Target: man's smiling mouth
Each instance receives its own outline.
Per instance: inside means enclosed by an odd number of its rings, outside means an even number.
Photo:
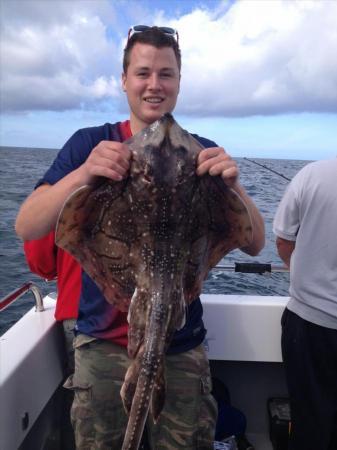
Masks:
[[[163,102],[164,100],[163,98],[155,97],[147,97],[143,99],[145,100],[145,101],[150,103],[157,104]]]

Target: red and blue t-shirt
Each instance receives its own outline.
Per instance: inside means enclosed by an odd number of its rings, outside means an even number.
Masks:
[[[121,312],[105,300],[98,287],[82,269],[82,279],[76,332],[102,339],[106,339],[123,346],[127,346],[127,313]],[[131,131],[129,121],[112,124],[107,123],[102,126],[86,128],[77,131],[66,143],[59,153],[51,166],[37,185],[48,184],[54,184],[84,163],[95,146],[102,140],[107,140],[123,142],[131,136]],[[199,297],[187,307],[185,326],[176,332],[167,353],[178,353],[192,349],[202,342],[206,333],[202,319],[202,307]],[[213,142],[195,135],[194,137],[206,148],[217,146]]]

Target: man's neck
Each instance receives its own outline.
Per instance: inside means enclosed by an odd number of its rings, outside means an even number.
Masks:
[[[133,136],[134,135],[136,134],[145,128],[150,125],[138,119],[131,113],[130,116],[130,128]]]

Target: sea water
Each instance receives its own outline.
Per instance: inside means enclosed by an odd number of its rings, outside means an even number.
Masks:
[[[44,294],[56,290],[55,283],[47,283],[40,278],[30,273],[24,257],[22,242],[16,235],[14,229],[14,224],[17,213],[21,204],[50,165],[57,154],[57,150],[49,149],[6,147],[0,147],[0,299],[26,282],[33,281],[39,286]],[[260,210],[265,219],[266,229],[266,245],[258,257],[253,258],[237,250],[227,255],[221,263],[232,266],[236,262],[251,262],[270,263],[276,265],[283,265],[276,252],[275,238],[272,232],[272,221],[278,204],[289,182],[281,174],[290,179],[309,161],[265,159],[255,159],[255,163],[243,158],[237,158],[241,174],[241,182]],[[212,271],[204,284],[203,293],[261,295],[288,295],[289,273],[273,273],[268,275],[245,274],[230,272]],[[32,294],[26,294],[15,303],[0,314],[0,336],[35,304]]]

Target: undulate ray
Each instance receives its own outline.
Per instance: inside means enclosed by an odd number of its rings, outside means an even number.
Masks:
[[[208,273],[229,251],[248,245],[252,238],[251,221],[244,203],[236,193],[225,185],[221,178],[207,175],[200,177],[196,176],[196,165],[198,154],[203,148],[197,140],[178,125],[169,113],[127,141],[133,156],[128,178],[117,183],[103,178],[97,186],[84,186],[71,195],[65,204],[59,217],[56,234],[56,243],[74,256],[101,290],[107,301],[122,311],[129,310],[128,352],[132,362],[126,374],[121,394],[129,419],[122,450],[137,450],[150,408],[153,418],[157,420],[165,402],[164,357],[174,333],[184,323],[185,306],[194,300],[201,292],[202,284]]]

